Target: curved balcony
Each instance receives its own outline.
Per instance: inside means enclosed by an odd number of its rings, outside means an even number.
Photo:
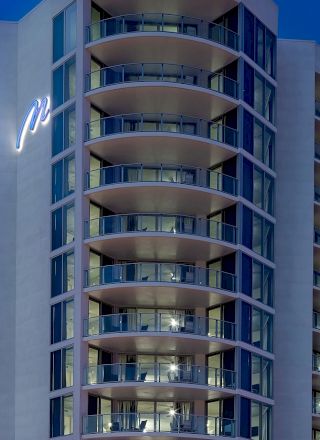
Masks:
[[[85,272],[85,287],[91,296],[115,305],[121,305],[127,303],[137,306],[160,307],[179,307],[183,308],[194,307],[209,307],[229,301],[235,298],[236,286],[236,275],[205,268],[171,263],[153,263],[134,263],[110,265],[91,269]]]
[[[85,389],[104,397],[121,400],[131,399],[133,394],[138,399],[176,399],[189,399],[192,392],[193,399],[208,399],[219,398],[232,395],[232,390],[236,389],[236,373],[233,371],[214,368],[210,368],[205,366],[191,366],[159,363],[140,363],[138,364],[130,363],[105,364],[104,365],[90,366],[85,370]]]
[[[137,160],[148,163],[182,163],[204,167],[222,163],[236,154],[238,145],[238,133],[235,129],[213,122],[187,116],[170,114],[135,113],[108,117],[93,121],[86,125],[86,144],[91,152],[108,161],[115,164],[121,162],[134,164]]]
[[[236,60],[239,43],[239,38],[238,34],[220,25],[197,18],[173,14],[153,13],[144,13],[142,14],[130,14],[106,19],[92,24],[86,28],[86,37],[87,47],[93,56],[107,65],[120,63],[124,61],[130,63],[149,58],[152,53],[152,62],[162,62],[164,58],[169,63],[186,64],[190,58],[190,53],[194,53],[193,58],[194,64],[203,68],[216,70]]]
[[[125,313],[93,317],[84,320],[84,336],[91,344],[110,350],[126,352],[153,353],[169,353],[177,351],[179,353],[208,353],[234,347],[235,333],[236,327],[234,323],[199,316],[169,313],[147,313]]]
[[[117,413],[97,415],[90,415],[83,418],[83,431],[84,437],[89,434],[99,434],[103,437],[123,437],[126,433],[130,436],[145,438],[147,436],[173,438],[171,437],[188,438],[193,437],[200,438],[209,436],[214,437],[235,437],[235,421],[231,419],[225,419],[214,417],[191,415],[186,416],[181,414],[176,413],[173,409],[170,413]]]
[[[206,170],[187,166],[169,165],[157,165],[130,164],[128,165],[120,165],[93,170],[86,177],[86,194],[96,203],[106,207],[114,212],[164,212],[168,213],[179,212],[186,214],[204,216],[227,207],[235,203],[238,192],[238,180],[233,177],[210,170]]]
[[[198,0],[194,1],[176,0],[149,0],[121,0],[121,2],[118,0],[97,0],[94,2],[107,11],[113,16],[131,13],[139,13],[142,11],[150,13],[164,10],[168,13],[173,14],[177,14],[202,18],[206,18],[208,20],[216,19],[227,12],[234,7],[238,5],[238,0],[215,0],[214,2],[211,0]]]
[[[86,96],[90,99],[91,103],[109,114],[144,112],[154,113],[164,112],[169,108],[174,113],[178,114],[187,112],[197,118],[213,119],[238,106],[238,82],[219,73],[182,65],[158,63],[133,63],[107,67],[91,73],[86,76]]]
[[[179,215],[147,214],[128,214],[126,215],[114,215],[102,217],[85,222],[85,241],[94,250],[117,259],[148,260],[152,259],[161,260],[180,260],[187,261],[204,260],[208,261],[235,251],[237,242],[237,230],[235,226],[211,220]]]

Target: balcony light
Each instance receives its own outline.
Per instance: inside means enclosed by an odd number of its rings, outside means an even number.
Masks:
[[[174,371],[172,372],[177,371],[178,367],[176,366],[178,365],[172,364],[170,366],[170,371]]]
[[[175,410],[174,409],[170,409],[169,412],[170,415],[173,416],[175,415]]]

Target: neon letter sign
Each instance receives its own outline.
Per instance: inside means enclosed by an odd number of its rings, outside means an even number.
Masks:
[[[24,141],[28,130],[32,133],[36,132],[40,122],[45,125],[49,121],[50,113],[50,97],[44,97],[46,98],[38,99],[34,100],[24,118],[19,131],[17,139],[16,148],[19,152],[23,149]]]

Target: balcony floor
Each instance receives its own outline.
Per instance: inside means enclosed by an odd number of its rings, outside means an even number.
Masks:
[[[209,168],[214,165],[225,161],[237,154],[237,149],[208,139],[176,133],[148,133],[130,132],[132,133],[118,134],[100,138],[86,142],[86,146],[93,153],[113,164],[132,163],[137,163],[139,162],[147,164],[163,163],[172,164],[181,164],[205,168]]]

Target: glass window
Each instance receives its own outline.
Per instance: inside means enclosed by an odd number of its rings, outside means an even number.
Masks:
[[[73,386],[73,347],[65,348],[51,352],[51,392],[59,389]]]
[[[241,388],[248,391],[270,398],[272,397],[272,361],[264,358],[260,356],[249,352],[245,350],[241,350]]]
[[[73,396],[71,395],[54,398],[50,400],[50,437],[55,437],[69,435],[73,433]]]
[[[71,291],[74,287],[74,255],[73,251],[71,251],[60,255],[52,259],[51,266],[51,296],[54,297],[65,292]]]
[[[243,215],[242,242],[245,246],[261,255],[270,260],[273,260],[274,256],[274,248],[273,244],[274,236],[274,225],[264,218],[252,211],[247,207],[243,206]]]
[[[76,64],[75,57],[73,57],[53,71],[53,88],[52,92],[53,98],[53,110],[75,96],[76,78]]]
[[[254,28],[255,18],[253,14],[246,8],[244,8],[244,31],[243,35],[246,37],[243,39],[244,45],[244,52],[252,59],[254,59]]]
[[[63,104],[64,100],[64,89],[63,84],[64,70],[64,66],[62,65],[53,71],[53,94],[52,92],[53,98],[52,105],[54,109]]]
[[[242,302],[242,311],[241,334],[242,341],[255,346],[265,351],[272,352],[272,348],[273,344],[272,338],[273,324],[272,315],[246,303]]]
[[[242,36],[243,34],[243,49],[246,54],[271,76],[275,78],[276,42],[276,36],[265,27],[248,9],[244,7],[244,19]]]
[[[246,103],[252,107],[254,106],[254,69],[246,63],[244,63],[244,85],[243,98]]]
[[[243,148],[251,154],[270,168],[273,169],[274,165],[274,133],[255,118],[248,112],[244,109],[243,124]]]
[[[274,183],[274,179],[263,171],[260,168],[253,164],[245,158],[243,160],[243,195],[246,199],[250,201],[256,206],[272,215],[273,215],[273,203]]]
[[[58,15],[53,19],[53,61],[54,63],[64,56],[76,48],[76,2],[74,2]]]
[[[262,76],[255,72],[253,68],[246,63],[244,63],[244,84],[243,97],[244,101],[269,121],[274,124],[274,112],[275,90],[273,86],[266,80]]]
[[[255,44],[255,59],[257,64],[264,69],[265,67],[265,27],[262,23],[257,20],[256,21],[256,31],[255,35],[256,39]]]
[[[254,87],[254,106],[253,106],[256,111],[262,115],[264,115],[264,80],[260,75],[256,74],[255,76]]]
[[[52,166],[52,203],[56,203],[63,198],[73,193],[75,189],[75,159],[73,154],[72,154],[57,162]]]
[[[56,304],[51,307],[51,343],[53,344],[65,340],[73,338],[74,332],[73,325],[74,303],[72,299],[67,301],[61,302]]]
[[[73,105],[64,111],[60,113],[53,118],[52,131],[52,157],[75,144],[76,136],[76,130],[75,125],[76,121],[75,116],[75,106]]]
[[[74,241],[74,204],[72,203],[59,208],[52,212],[52,251],[60,247],[70,243]]]
[[[253,259],[245,254],[242,254],[242,280],[241,284],[242,288],[242,292],[247,295],[258,301],[262,302],[267,305],[272,306],[273,304],[273,270],[259,262]]]
[[[65,11],[65,54],[69,53],[70,52],[75,49],[76,45],[76,21],[77,17],[76,16],[77,14],[76,3],[72,3]]]

